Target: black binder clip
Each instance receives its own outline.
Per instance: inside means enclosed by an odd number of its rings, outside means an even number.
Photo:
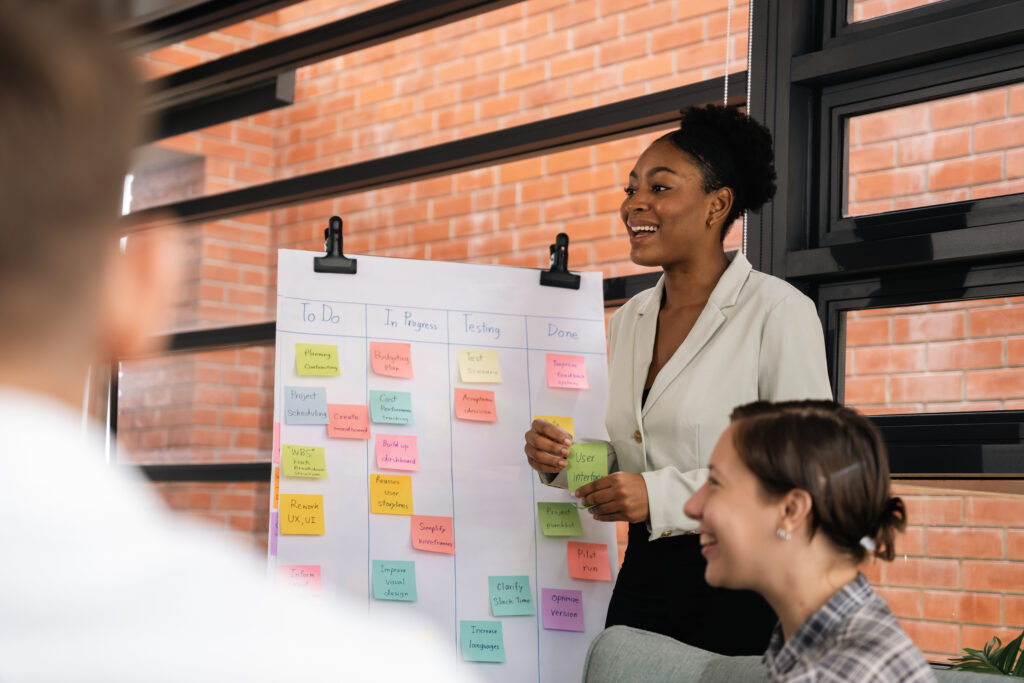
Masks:
[[[557,234],[555,244],[550,245],[550,270],[540,272],[540,284],[544,286],[550,286],[574,289],[580,289],[581,276],[568,272],[568,251],[569,237],[565,232]]]
[[[348,274],[355,274],[357,270],[357,260],[344,257],[343,250],[342,219],[337,216],[332,216],[329,221],[329,226],[325,230],[325,256],[314,257],[314,271],[319,272]]]

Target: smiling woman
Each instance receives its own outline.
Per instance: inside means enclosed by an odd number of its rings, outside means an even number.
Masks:
[[[685,503],[684,512],[699,523],[701,551],[707,560],[706,579],[712,586],[753,590],[765,597],[779,618],[765,656],[771,680],[934,681],[930,668],[858,567],[868,555],[891,561],[895,534],[906,527],[904,502],[891,496],[887,454],[879,430],[855,411],[830,401],[796,401],[773,404],[761,401],[735,408],[731,424],[719,439],[711,457],[707,482]]]
[[[620,212],[634,264],[662,267],[664,275],[655,287],[634,297],[615,313],[609,324],[610,368],[606,424],[609,435],[609,475],[575,490],[597,520],[630,522],[629,542],[608,612],[607,625],[624,624],[669,635],[690,644],[724,654],[761,654],[776,618],[757,594],[711,588],[705,581],[695,523],[682,513],[682,503],[703,483],[712,446],[728,424],[729,412],[737,405],[760,399],[830,398],[821,327],[812,302],[784,281],[754,271],[742,253],[724,251],[723,239],[730,225],[746,210],[757,210],[775,193],[771,138],[764,127],[733,109],[709,106],[684,110],[680,128],[654,142],[638,159],[630,174]],[[564,487],[565,458],[572,435],[540,419],[526,433],[526,457],[545,483]]]

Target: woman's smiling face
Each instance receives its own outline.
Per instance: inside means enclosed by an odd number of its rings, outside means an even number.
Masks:
[[[705,193],[702,173],[688,155],[663,138],[655,142],[643,153],[630,173],[620,213],[629,235],[631,247],[631,260],[639,265],[664,267],[687,261],[709,248],[721,249],[719,235],[708,223],[715,198],[714,193]]]
[[[780,503],[769,501],[756,477],[740,458],[733,443],[734,425],[730,426],[720,437],[710,458],[708,480],[685,504],[684,513],[700,522],[699,528],[702,553],[708,562],[705,577],[709,585],[739,589],[758,589],[773,564],[771,558],[783,548],[775,533],[780,521]]]

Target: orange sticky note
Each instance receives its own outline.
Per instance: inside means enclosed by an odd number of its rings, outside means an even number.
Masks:
[[[370,439],[368,406],[362,405],[328,404],[328,419],[327,432],[329,437],[333,438],[356,439]]]
[[[274,467],[274,497],[273,508],[276,509],[279,507],[279,494],[280,472],[280,467]]]
[[[587,376],[585,358],[582,356],[546,353],[546,369],[548,386],[554,388],[585,389],[589,388]]]
[[[455,554],[453,530],[453,521],[451,517],[428,516],[414,515],[411,519],[411,535],[413,547],[420,550],[451,554]]]
[[[610,581],[611,579],[608,550],[607,545],[572,541],[568,541],[567,550],[570,576],[581,579]]]
[[[405,378],[413,378],[413,371],[411,355],[411,345],[407,343],[381,342],[370,342],[370,354],[373,371],[378,375]]]
[[[495,395],[493,391],[455,388],[455,413],[457,418],[465,420],[492,422],[497,422]]]
[[[282,494],[279,523],[281,534],[324,535],[324,520],[323,495],[303,494]]]

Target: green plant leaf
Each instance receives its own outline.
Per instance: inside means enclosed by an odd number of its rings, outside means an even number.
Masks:
[[[951,660],[951,668],[964,671],[1024,677],[1024,657],[1021,653],[1021,646],[1024,641],[1024,631],[1004,647],[1000,638],[994,636],[981,650],[970,648],[963,648],[964,654],[957,658]]]

